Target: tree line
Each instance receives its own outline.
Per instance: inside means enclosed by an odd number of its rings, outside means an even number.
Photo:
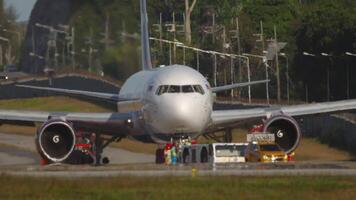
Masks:
[[[241,53],[250,53],[258,55],[264,55],[263,50],[267,50],[269,43],[274,39],[274,25],[277,29],[278,41],[287,43],[286,47],[281,51],[288,56],[289,74],[291,85],[291,98],[298,100],[318,101],[351,98],[356,97],[356,80],[352,79],[352,74],[356,72],[356,59],[345,52],[356,53],[355,33],[356,25],[356,2],[351,0],[221,0],[166,0],[154,1],[148,0],[150,31],[152,37],[161,37],[168,40],[176,40],[188,45],[204,49],[236,54]],[[78,53],[87,51],[89,43],[97,49],[95,56],[95,64],[101,67],[105,73],[122,80],[138,70],[140,65],[139,52],[139,1],[121,0],[92,0],[83,5],[70,21],[70,25],[76,28],[76,44]],[[171,47],[152,41],[152,51],[156,66],[169,63],[169,53]],[[178,46],[175,53],[175,63],[182,63],[184,58],[184,63],[196,68],[197,62],[197,55],[191,51],[183,52]],[[230,83],[230,60],[218,57],[219,84]],[[213,56],[201,55],[199,62],[201,72],[211,80]],[[261,59],[251,58],[251,70],[255,80],[265,79],[265,74]],[[234,63],[235,68],[234,81],[241,82],[246,81],[245,62],[237,59]],[[271,97],[276,99],[276,69],[275,60],[269,61],[271,82],[270,87]],[[280,60],[282,98],[286,98],[286,59],[282,58]],[[254,97],[262,99],[265,95],[265,86],[257,86]],[[83,52],[79,59],[83,69],[87,68],[88,57]],[[173,12],[177,29],[173,32],[169,24],[173,23]],[[161,34],[155,25],[159,24],[161,18],[163,23]],[[329,69],[329,97],[327,93],[327,69]],[[264,36],[261,42],[261,23]],[[351,78],[347,82],[347,69]],[[308,56],[303,53],[307,52],[315,56]],[[237,29],[239,33],[239,41],[236,37]],[[320,53],[324,53],[330,56],[324,56]]]

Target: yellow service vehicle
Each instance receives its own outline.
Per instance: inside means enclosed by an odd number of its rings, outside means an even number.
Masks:
[[[288,156],[276,143],[266,142],[258,142],[260,143],[254,142],[250,142],[247,147],[245,153],[245,158],[246,162],[273,162],[288,161]]]

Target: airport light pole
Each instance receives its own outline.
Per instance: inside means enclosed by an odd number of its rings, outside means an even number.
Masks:
[[[304,51],[303,54],[303,55],[307,56],[316,57],[316,55],[314,54],[309,53]]]
[[[348,63],[347,67],[347,71],[346,73],[347,79],[346,79],[347,81],[347,97],[349,100],[350,96],[350,66]],[[349,52],[345,52],[345,55],[353,57],[356,57],[356,54]]]
[[[289,105],[290,102],[290,95],[289,80],[290,82],[289,73],[289,59],[286,53],[280,53],[279,55],[285,58],[286,60],[286,74],[287,90],[287,101]]]
[[[246,56],[253,57],[257,58],[262,59],[263,63],[265,66],[265,72],[266,80],[270,79],[269,78],[268,69],[269,65],[268,65],[266,56],[255,55],[253,54],[244,53],[243,55]],[[266,96],[267,104],[270,104],[269,89],[269,84],[267,80],[266,85]]]
[[[44,60],[45,58],[45,57],[38,55],[33,52],[31,52],[28,54],[32,57],[35,57],[39,59]]]
[[[309,89],[307,84],[305,84],[305,88],[306,102],[310,101],[309,100],[309,94],[308,96],[309,93]],[[303,53],[302,51],[302,55],[313,57],[317,57],[315,56],[317,55],[309,53],[304,51]]]
[[[18,38],[18,43],[21,44],[21,33],[17,31],[14,31],[6,29],[2,29],[3,32],[11,33],[12,34],[16,34]]]
[[[7,64],[11,64],[11,44],[9,39],[7,38],[1,37],[0,35],[0,40],[3,41],[7,42],[8,44],[7,57],[6,55],[7,59]]]
[[[330,101],[330,68],[328,64],[327,67],[327,101]],[[321,56],[327,57],[331,57],[331,55],[326,53],[321,53]]]

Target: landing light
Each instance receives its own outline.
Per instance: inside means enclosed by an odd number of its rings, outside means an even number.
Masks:
[[[127,127],[132,128],[133,128],[134,124],[133,126],[133,122],[132,119],[127,119],[126,122]]]

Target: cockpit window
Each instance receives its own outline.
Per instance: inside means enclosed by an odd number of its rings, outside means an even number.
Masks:
[[[160,86],[159,86],[156,92],[156,93],[158,96],[163,94],[166,93],[199,93],[203,95],[206,93],[201,85],[185,85],[181,86],[177,85],[162,85]]]
[[[163,85],[159,86],[156,93],[157,95],[161,95],[167,92],[168,92],[168,90],[169,86],[167,85]]]
[[[185,93],[193,93],[194,91],[193,87],[190,85],[186,85],[182,86],[182,92]]]
[[[197,92],[203,95],[205,94],[203,93],[205,93],[203,88],[201,87],[203,86],[197,85],[193,85],[193,87],[196,93]]]
[[[169,93],[180,93],[181,92],[180,89],[181,87],[180,86],[173,85],[169,86],[168,94]]]

